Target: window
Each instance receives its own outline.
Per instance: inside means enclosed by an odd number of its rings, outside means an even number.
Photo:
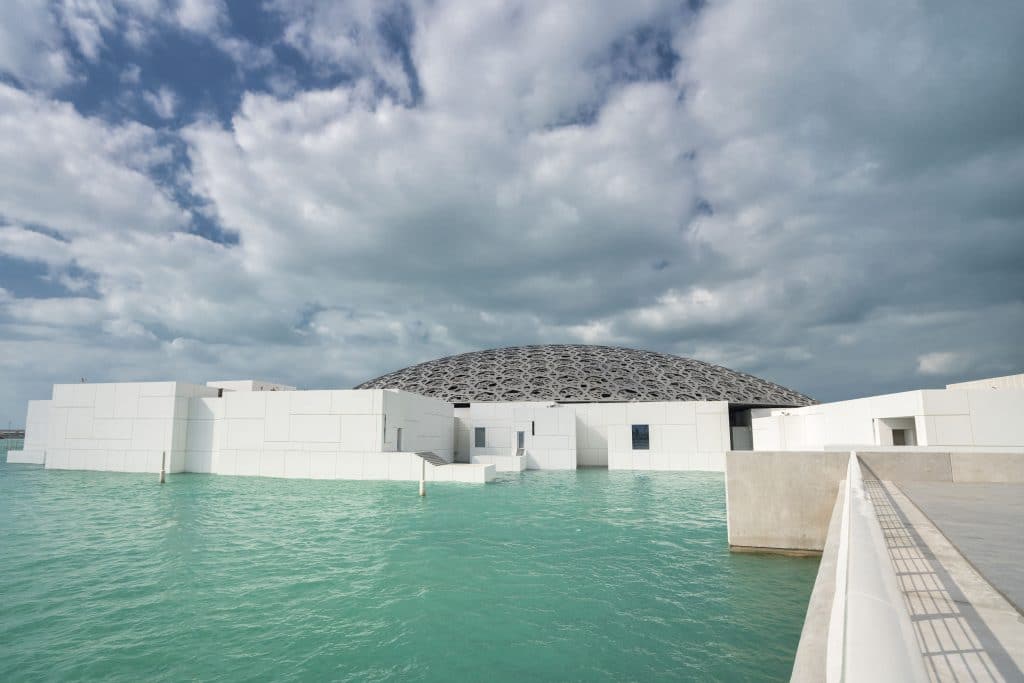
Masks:
[[[516,437],[517,449],[521,449],[525,448],[525,431],[516,431]]]
[[[649,425],[645,424],[636,424],[632,426],[632,450],[649,450]]]
[[[474,430],[474,444],[476,448],[481,448],[485,447],[486,440],[485,435],[485,427],[475,427]]]

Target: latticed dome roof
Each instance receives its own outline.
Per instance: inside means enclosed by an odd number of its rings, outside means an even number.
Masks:
[[[815,403],[809,397],[758,377],[692,359],[661,353],[617,347],[586,345],[539,345],[493,349],[451,356],[408,367],[359,384],[356,389],[385,388],[399,389],[452,402],[527,401],[600,402],[623,401],[722,400],[737,404],[776,406],[800,406]]]

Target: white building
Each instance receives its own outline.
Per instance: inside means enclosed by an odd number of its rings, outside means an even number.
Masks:
[[[1020,450],[1024,443],[1024,374],[947,385],[945,389],[912,391],[789,409],[756,409],[751,411],[754,450],[849,450],[858,446],[938,448],[981,451]]]
[[[359,388],[395,388],[445,399],[455,406],[454,456],[457,461],[495,464],[498,470],[605,468],[621,470],[724,470],[724,453],[734,446],[750,446],[749,411],[751,407],[797,407],[814,403],[808,397],[762,379],[695,360],[653,352],[600,346],[549,345],[496,349],[443,358],[400,370],[364,383]]]
[[[395,390],[300,391],[262,382],[212,382],[206,386],[174,382],[54,385],[52,400],[29,402],[24,451],[8,453],[8,461],[44,464],[47,468],[139,472],[202,472],[219,474],[300,478],[418,480],[425,467],[417,452],[429,452],[445,463],[452,461],[453,411],[450,403]],[[486,481],[493,478],[494,467],[478,466],[425,468],[428,480]]]
[[[413,366],[366,382],[355,389],[302,391],[289,386],[258,381],[215,381],[200,385],[172,382],[55,385],[51,400],[29,402],[24,450],[9,452],[8,461],[44,464],[47,468],[150,472],[193,472],[256,476],[352,479],[418,479],[425,468],[428,479],[484,482],[497,471],[554,470],[600,467],[617,470],[723,471],[727,450],[804,450],[871,446],[1011,449],[1024,447],[1024,376],[952,385],[943,390],[925,390],[825,404],[765,380],[698,361],[651,352],[607,347],[557,345],[507,348],[464,354]],[[422,453],[441,466],[424,467]]]

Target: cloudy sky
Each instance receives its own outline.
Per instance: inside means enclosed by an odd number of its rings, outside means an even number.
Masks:
[[[262,378],[308,387],[346,387],[394,368],[452,353],[513,344],[570,342],[625,345],[691,356],[757,374],[827,401],[1024,370],[1024,2],[993,0],[984,6],[942,0],[607,2],[192,0],[5,0],[0,6],[0,426],[23,422],[25,399],[49,397],[49,384],[80,380]]]

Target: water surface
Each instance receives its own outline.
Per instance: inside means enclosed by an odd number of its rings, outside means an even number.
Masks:
[[[727,551],[723,478],[720,474],[608,472],[604,470],[503,475],[492,485],[432,484],[425,499],[416,496],[416,482],[348,482],[175,475],[161,488],[153,475],[55,471],[0,464],[0,680],[77,679],[136,680],[413,680],[787,680],[817,566],[817,559],[731,554]]]

